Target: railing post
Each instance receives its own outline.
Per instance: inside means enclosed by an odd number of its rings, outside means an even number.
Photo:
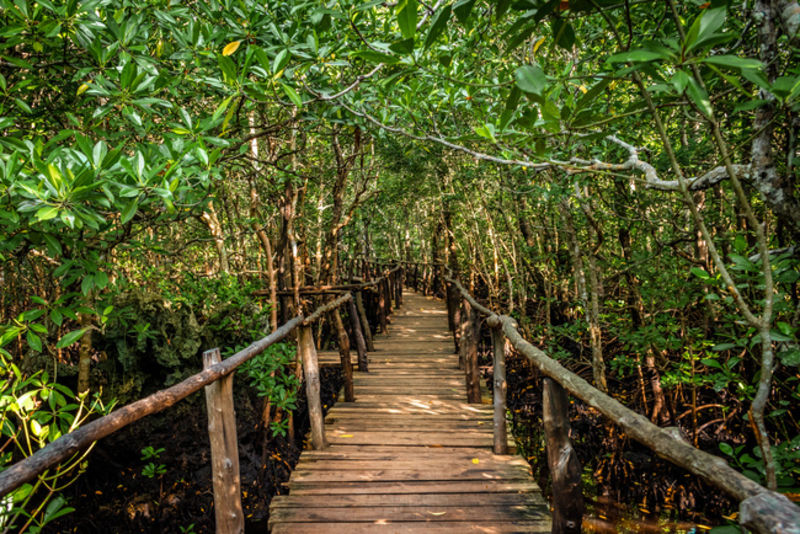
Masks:
[[[361,372],[368,372],[368,360],[366,350],[366,345],[362,330],[361,322],[354,297],[349,300],[349,313],[358,355],[358,370]]]
[[[404,273],[404,269],[405,268],[401,267],[397,272],[396,297],[397,306],[400,307],[403,301],[403,295]]]
[[[377,284],[377,308],[381,333],[387,333],[387,310],[385,300],[385,292],[383,288],[383,280]]]
[[[470,403],[481,403],[480,379],[478,365],[478,313],[465,298],[464,300],[464,310],[462,313],[462,323],[460,347],[460,359],[463,363],[465,372],[467,400]]]
[[[392,304],[392,296],[389,279],[392,275],[383,277],[382,286],[384,293],[384,301],[386,309],[386,316],[388,317],[392,312],[393,307]]]
[[[584,507],[581,483],[581,465],[573,448],[569,436],[569,420],[568,413],[569,405],[567,393],[561,385],[549,378],[543,378],[543,418],[546,440],[548,465],[552,479],[554,508],[553,513],[552,534],[580,534]]]
[[[349,337],[344,326],[339,309],[335,308],[331,313],[335,327],[337,331],[339,355],[344,377],[344,390],[346,403],[355,401],[353,379],[353,368],[351,359]]]
[[[356,306],[361,320],[362,330],[366,344],[367,351],[375,351],[370,324],[367,317],[363,296],[363,290],[359,290],[355,292]]]
[[[498,325],[492,325],[493,359],[493,401],[494,409],[493,420],[494,452],[497,454],[506,454],[508,450],[507,440],[506,407],[507,388],[506,377],[505,346],[505,337]]]
[[[325,448],[326,444],[324,430],[323,416],[320,395],[320,379],[318,358],[311,327],[303,324],[299,327],[298,338],[298,348],[303,366],[307,400],[310,425],[312,446],[316,451]]]
[[[233,400],[233,372],[205,387],[206,402],[208,415],[208,427],[211,447],[212,473],[216,527],[217,534],[244,534],[244,519],[241,502],[240,476],[235,414]],[[221,362],[220,350],[216,348],[203,352],[204,369]]]
[[[459,329],[461,321],[461,312],[459,304],[459,294],[458,290],[453,284],[448,282],[447,285],[447,298],[448,326],[453,336],[454,348],[454,353],[459,353]]]

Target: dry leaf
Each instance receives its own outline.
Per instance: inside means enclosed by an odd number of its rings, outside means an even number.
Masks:
[[[224,47],[222,51],[223,56],[229,56],[236,52],[239,47],[241,43],[241,41],[233,41]]]

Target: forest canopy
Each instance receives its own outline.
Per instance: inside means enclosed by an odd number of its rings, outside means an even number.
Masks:
[[[435,289],[443,294],[445,265],[487,303],[516,317],[528,339],[662,426],[680,426],[694,445],[718,454],[766,486],[794,492],[800,477],[800,344],[800,195],[797,162],[800,121],[800,6],[794,1],[556,0],[354,1],[0,0],[0,358],[2,362],[3,466],[11,465],[116,403],[133,400],[197,372],[202,348],[241,345],[276,327],[302,307],[298,299],[279,306],[279,292],[342,281],[364,257],[431,264]],[[41,482],[13,493],[13,505],[35,511],[28,524],[45,524],[59,515],[54,484]],[[58,475],[66,481],[80,472],[78,463]],[[261,304],[250,297],[257,288],[270,292]],[[291,355],[281,354],[279,368],[294,366]]]

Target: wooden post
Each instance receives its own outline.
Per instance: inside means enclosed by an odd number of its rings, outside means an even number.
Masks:
[[[299,327],[298,338],[298,346],[303,366],[307,400],[310,425],[312,446],[316,451],[326,447],[322,409],[320,395],[320,379],[318,358],[311,327],[304,325]]]
[[[386,309],[386,316],[388,317],[392,312],[392,299],[390,286],[389,277],[384,277],[382,283],[382,287],[384,294],[384,301]]]
[[[359,290],[355,294],[356,305],[362,327],[362,331],[366,344],[367,351],[375,351],[370,324],[367,317],[363,296],[363,291]]]
[[[459,344],[461,319],[462,315],[459,305],[459,290],[452,284],[447,282],[447,298],[446,300],[448,316],[448,326],[453,336],[454,348],[454,353],[459,353]]]
[[[506,410],[507,385],[506,380],[505,343],[505,337],[498,326],[492,329],[493,355],[493,397],[494,413],[493,415],[494,445],[493,449],[496,454],[507,454],[508,450],[507,441]]]
[[[344,378],[344,390],[346,402],[355,402],[353,379],[353,368],[351,359],[349,337],[343,323],[339,309],[337,308],[332,311],[333,322],[337,332],[338,343],[338,347]]]
[[[208,426],[211,448],[212,473],[216,527],[217,534],[244,534],[244,519],[241,502],[240,475],[235,413],[233,401],[233,372],[205,387],[205,392],[208,416]],[[204,369],[221,362],[220,350],[216,348],[203,352]]]
[[[380,329],[381,333],[387,333],[387,320],[386,318],[387,314],[385,300],[385,292],[383,291],[383,287],[382,282],[379,282],[376,288],[377,290],[377,309],[379,320]]]
[[[469,403],[481,403],[480,378],[478,363],[478,313],[472,307],[466,299],[464,299],[464,310],[462,313],[462,332],[460,346],[460,359],[463,363],[465,372],[467,399]]]
[[[563,387],[550,378],[545,378],[543,388],[543,419],[547,449],[547,458],[553,486],[553,501],[554,505],[552,529],[552,534],[580,534],[584,507],[581,484],[581,467],[569,437],[568,396]]]
[[[358,355],[358,370],[361,372],[368,372],[368,361],[366,349],[366,345],[362,330],[360,318],[354,298],[349,299],[349,313],[351,320],[352,328]]]
[[[400,307],[402,305],[403,297],[404,269],[402,267],[397,271],[396,296],[397,307]]]

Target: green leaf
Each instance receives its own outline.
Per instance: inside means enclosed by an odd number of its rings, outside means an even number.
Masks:
[[[633,63],[647,62],[659,59],[666,59],[669,57],[662,53],[650,50],[640,49],[635,49],[610,56],[607,60],[611,63],[624,63],[628,62]]]
[[[26,337],[28,344],[31,348],[37,352],[42,352],[42,342],[39,336],[36,335],[33,331],[29,329],[26,333]]]
[[[735,69],[760,69],[763,67],[763,63],[758,60],[747,58],[742,58],[732,55],[718,55],[714,56],[710,56],[702,59],[702,62]]]
[[[704,269],[696,267],[691,267],[690,272],[699,278],[703,280],[708,280],[711,278],[709,274]]]
[[[138,207],[138,203],[137,199],[133,199],[124,209],[121,214],[120,223],[123,225],[130,221],[136,213]]]
[[[59,210],[55,207],[47,206],[39,209],[36,214],[36,220],[40,222],[49,220],[54,218],[58,216]]]
[[[453,10],[461,23],[464,24],[468,18],[472,10],[476,0],[458,0],[453,6]]]
[[[406,1],[399,10],[397,14],[397,21],[404,39],[413,39],[416,32],[417,16],[417,11],[418,5],[417,0],[406,0]]]
[[[719,445],[719,449],[725,454],[729,456],[733,456],[734,454],[733,447],[730,445],[724,442],[720,442]]]
[[[560,18],[554,18],[551,24],[552,33],[555,41],[558,46],[566,50],[571,50],[575,42],[575,34],[572,25]]]
[[[676,92],[680,95],[682,95],[689,83],[690,77],[686,72],[682,70],[678,70],[672,77],[670,81]]]
[[[55,257],[61,255],[63,251],[60,242],[56,238],[49,234],[46,233],[42,235],[47,245],[48,253],[51,257]]]
[[[290,86],[281,82],[280,84],[284,92],[287,96],[293,103],[293,104],[299,108],[302,108],[303,102],[301,98],[294,89]]]
[[[58,342],[56,346],[61,349],[65,348],[73,344],[85,333],[87,329],[80,329],[68,333],[61,338]]]
[[[451,6],[446,6],[446,7],[438,11],[435,15],[432,21],[431,26],[426,37],[424,45],[425,49],[429,48],[432,43],[438,38],[446,27],[448,21],[451,15]]]
[[[414,49],[415,42],[413,38],[394,42],[389,48],[394,52],[400,55],[406,55],[412,53]]]
[[[276,54],[271,66],[271,70],[273,75],[277,73],[285,67],[289,60],[289,49],[283,49]]]
[[[684,49],[690,51],[715,38],[717,30],[721,28],[724,23],[726,14],[725,7],[718,7],[716,8],[706,9],[701,15],[696,18],[686,35],[686,40],[684,44]]]
[[[708,117],[712,116],[713,112],[707,92],[698,84],[694,78],[689,78],[689,83],[686,89],[686,93],[704,115]]]
[[[532,65],[526,65],[518,68],[515,73],[516,79],[516,85],[524,92],[541,96],[544,91],[547,87],[547,80],[545,74],[537,64]]]
[[[713,359],[707,358],[705,358],[700,360],[703,365],[714,368],[718,369],[722,369],[722,365],[717,361]]]
[[[779,359],[783,365],[792,367],[796,367],[800,366],[800,349],[795,348],[784,351],[778,353],[777,355]]]
[[[398,62],[399,58],[391,55],[373,50],[361,50],[351,54],[352,56],[361,58],[368,62],[376,64],[380,63],[393,64]]]

